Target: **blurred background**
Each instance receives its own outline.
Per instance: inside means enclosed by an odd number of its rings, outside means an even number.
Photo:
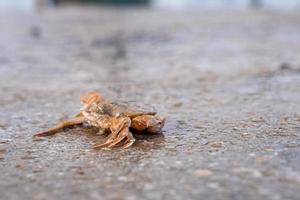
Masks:
[[[158,8],[175,8],[179,9],[186,8],[195,8],[199,7],[206,8],[245,8],[249,7],[262,8],[285,9],[291,9],[299,8],[300,4],[300,0],[237,0],[0,0],[0,9],[5,10],[21,10],[28,11],[33,9],[37,6],[46,5],[50,6],[69,3],[99,4],[114,5],[124,5],[122,6],[135,5],[144,6]]]

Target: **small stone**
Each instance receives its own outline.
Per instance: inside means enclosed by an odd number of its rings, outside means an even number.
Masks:
[[[0,123],[0,129],[5,130],[7,129],[8,125],[4,123]]]
[[[36,158],[35,157],[30,155],[26,155],[21,157],[19,157],[23,160],[28,160]]]
[[[78,170],[77,169],[76,174],[80,175],[84,175],[86,173],[82,170]]]
[[[15,166],[17,169],[22,169],[24,167],[22,165],[18,164]]]
[[[213,173],[213,172],[207,169],[200,169],[196,170],[193,172],[194,176],[201,177],[207,177],[212,175]]]
[[[198,124],[193,127],[199,129],[204,129],[208,127],[205,126],[200,124]]]
[[[253,177],[258,178],[262,177],[262,173],[259,170],[251,168],[235,168],[234,167],[233,172],[241,174],[243,174],[247,175],[247,174]]]
[[[233,130],[239,131],[241,130],[237,127],[233,127]]]
[[[0,143],[2,144],[6,144],[12,141],[11,139],[0,139]]]
[[[208,183],[207,186],[212,189],[217,190],[215,189],[220,189],[220,187],[218,183],[212,182],[213,183]]]
[[[243,131],[242,136],[248,136],[250,134],[246,132],[244,132]]]
[[[182,106],[184,104],[181,102],[177,102],[173,104],[173,108],[174,107],[178,108]]]
[[[118,180],[121,181],[125,182],[129,180],[128,179],[126,176],[122,176],[118,177]]]
[[[40,137],[33,137],[33,141],[44,141],[45,139],[46,138]]]
[[[5,154],[6,153],[6,149],[2,148],[0,150],[0,154]]]
[[[253,157],[257,154],[253,153],[250,153],[249,156],[251,157]]]
[[[223,142],[213,142],[213,144],[212,142],[210,146],[214,148],[221,148],[223,144],[221,143]]]
[[[252,117],[251,120],[253,122],[259,123],[260,122],[265,122],[265,118],[264,120],[263,117]]]
[[[33,173],[36,174],[34,173],[39,173],[43,171],[40,169],[36,169],[31,172]]]
[[[283,117],[283,121],[286,122],[288,122],[289,118],[290,117]]]
[[[4,160],[6,151],[6,149],[0,149],[0,160]]]
[[[266,148],[265,151],[269,152],[273,152],[275,150],[272,148]]]
[[[270,158],[261,156],[259,156],[255,158],[255,161],[258,162],[264,162],[270,160]]]

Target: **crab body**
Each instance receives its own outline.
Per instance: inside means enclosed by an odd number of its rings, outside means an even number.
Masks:
[[[165,122],[165,118],[156,114],[156,112],[152,112],[142,111],[139,109],[134,109],[125,105],[118,103],[109,102],[104,100],[100,94],[96,92],[91,92],[81,96],[81,101],[83,105],[81,112],[77,114],[74,118],[60,123],[56,126],[47,130],[35,134],[35,136],[43,136],[51,134],[54,134],[59,131],[64,127],[69,126],[86,123],[92,126],[99,128],[99,133],[101,134],[109,132],[108,138],[106,142],[102,144],[98,144],[94,145],[94,148],[111,148],[118,145],[122,145],[122,148],[127,148],[131,146],[135,141],[135,139],[129,129],[129,128],[134,129],[138,131],[146,131],[152,133],[160,133],[163,127]]]

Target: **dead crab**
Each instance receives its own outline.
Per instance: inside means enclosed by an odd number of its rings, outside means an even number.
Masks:
[[[129,130],[129,128],[139,131],[146,131],[152,133],[160,133],[163,127],[165,122],[165,118],[156,114],[156,112],[149,112],[139,111],[135,110],[123,105],[106,101],[99,93],[95,92],[88,92],[90,93],[83,94],[80,98],[80,100],[83,105],[82,109],[75,117],[61,122],[52,128],[34,134],[35,137],[39,137],[43,136],[52,135],[60,131],[64,128],[85,123],[85,122],[92,126],[99,128],[99,133],[101,134],[109,132],[108,138],[106,142],[102,144],[97,144],[92,147],[94,148],[111,148],[117,145],[122,145],[122,148],[128,148],[136,141],[132,134]]]

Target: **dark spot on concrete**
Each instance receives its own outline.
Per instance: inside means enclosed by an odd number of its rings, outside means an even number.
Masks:
[[[31,37],[38,39],[42,37],[42,29],[38,26],[32,26],[30,29],[30,33]]]

